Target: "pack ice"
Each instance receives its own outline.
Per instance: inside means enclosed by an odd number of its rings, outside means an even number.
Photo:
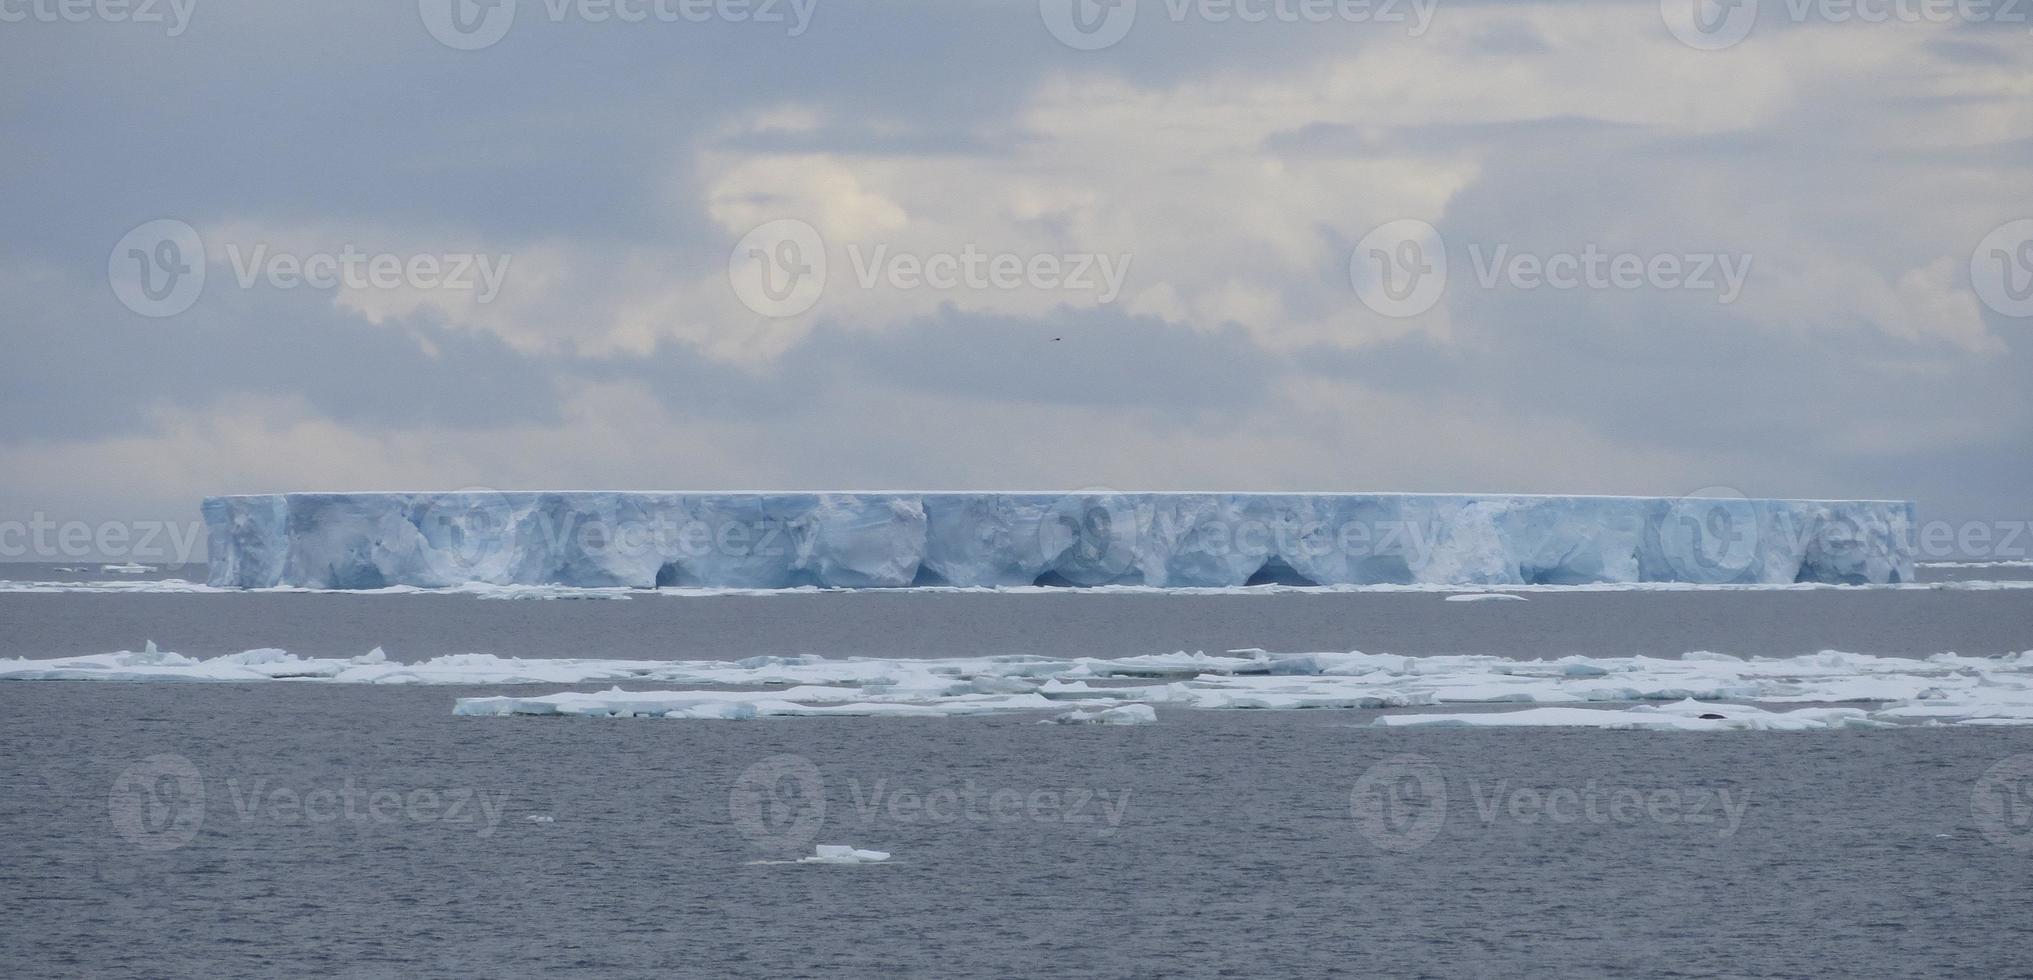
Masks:
[[[221,587],[440,588],[465,584],[737,588],[1069,585],[1073,586],[1228,587],[1267,582],[1321,585],[1503,585],[1665,582],[1895,584],[1913,581],[1913,507],[1908,502],[1421,494],[1073,493],[721,493],[476,491],[448,493],[301,493],[207,498],[202,506],[209,533],[210,584]]]
[[[1157,710],[1335,709],[1381,711],[1373,723],[1393,727],[1587,727],[1698,731],[1827,729],[1947,724],[1989,726],[2033,726],[2033,651],[1999,657],[1885,657],[1831,651],[1801,656],[1744,658],[1696,651],[1677,658],[1573,656],[1550,660],[1519,660],[1480,655],[1418,657],[1362,653],[1273,653],[1257,650],[1099,658],[996,656],[931,659],[760,657],[737,661],[669,661],[507,658],[468,653],[404,665],[377,650],[355,658],[305,658],[268,648],[203,660],[149,647],[140,651],[54,659],[0,659],[0,681],[167,681],[502,685],[611,685],[605,691],[460,697],[452,705],[456,715],[747,720],[782,718],[955,718],[1021,714],[1067,725],[1145,725],[1160,721]]]

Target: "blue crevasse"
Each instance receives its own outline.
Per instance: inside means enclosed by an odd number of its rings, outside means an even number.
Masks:
[[[1227,587],[1268,580],[1325,585],[1482,585],[1656,582],[1865,584],[1912,581],[1914,516],[1909,502],[1454,494],[1113,492],[1035,493],[463,492],[301,493],[212,497],[202,504],[210,535],[210,581],[214,586],[355,589],[466,584],[737,588],[1068,585],[1075,586]]]

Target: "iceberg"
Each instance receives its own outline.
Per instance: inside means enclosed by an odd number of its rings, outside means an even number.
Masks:
[[[209,582],[212,587],[329,589],[448,588],[473,585],[728,589],[1094,586],[1225,589],[1261,583],[1324,586],[1542,586],[1626,583],[1777,584],[1888,584],[1914,581],[1914,508],[1910,502],[1364,493],[747,493],[462,491],[456,492],[301,493],[212,497],[202,503],[209,536]]]

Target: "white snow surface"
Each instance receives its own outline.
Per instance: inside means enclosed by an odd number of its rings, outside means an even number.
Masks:
[[[533,715],[737,720],[825,716],[923,718],[1025,713],[1099,724],[1150,723],[1154,705],[1183,709],[1390,709],[1376,720],[1381,725],[1573,726],[1709,730],[1860,727],[1877,724],[2033,725],[2033,650],[1996,658],[1938,654],[1919,659],[1830,652],[1791,657],[1741,657],[1698,651],[1676,658],[1600,656],[1516,661],[1492,656],[1411,657],[1357,652],[1283,654],[1254,650],[1099,658],[1008,656],[923,659],[760,657],[735,662],[504,658],[470,653],[402,665],[378,649],[354,658],[304,658],[271,648],[200,660],[149,646],[145,650],[66,658],[0,660],[0,680],[56,680],[508,685],[610,685],[606,691],[457,698],[453,712],[467,716]],[[1447,705],[1484,706],[1480,711],[1444,711]]]
[[[1913,507],[1908,502],[1365,493],[721,493],[476,491],[448,493],[306,493],[217,497],[205,499],[211,585],[238,588],[440,588],[464,584],[763,589],[936,585],[986,587],[1135,585],[1162,588],[1227,588],[1262,579],[1321,585],[1563,585],[1642,582],[1875,584],[1913,582]]]

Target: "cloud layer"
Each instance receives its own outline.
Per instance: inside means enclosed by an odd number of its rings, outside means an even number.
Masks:
[[[1334,489],[1680,493],[1726,485],[1757,496],[1914,497],[1931,517],[2025,517],[2033,507],[2032,320],[2011,314],[2017,240],[1992,235],[2033,208],[2033,50],[2022,24],[1793,22],[1777,9],[1720,51],[1682,44],[1651,3],[1436,4],[1426,26],[1331,17],[1219,21],[1205,4],[1145,0],[1120,41],[1093,51],[1064,44],[1048,26],[1061,2],[816,4],[805,22],[709,17],[594,22],[577,2],[523,0],[500,40],[471,51],[440,44],[414,5],[296,7],[200,0],[181,34],[130,21],[0,23],[0,52],[31,85],[0,93],[0,201],[0,512],[64,517],[189,516],[204,493],[405,487]],[[130,229],[162,217],[187,222],[203,240],[203,293],[173,316],[147,317],[108,286],[125,262],[148,274],[164,254],[113,251]],[[1374,229],[1407,218],[1430,225],[1448,275],[1429,306],[1379,310],[1353,284],[1433,256],[1375,247]],[[389,282],[303,283],[316,259],[357,253],[405,264]],[[459,256],[502,259],[498,295],[416,279],[415,259],[445,273]],[[1589,256],[1683,274],[1556,286],[1546,273]],[[758,312],[755,291],[817,261],[824,287]],[[1745,270],[1737,289],[1700,287],[1685,274],[1702,260]],[[789,218],[815,235],[793,249],[744,237]]]

